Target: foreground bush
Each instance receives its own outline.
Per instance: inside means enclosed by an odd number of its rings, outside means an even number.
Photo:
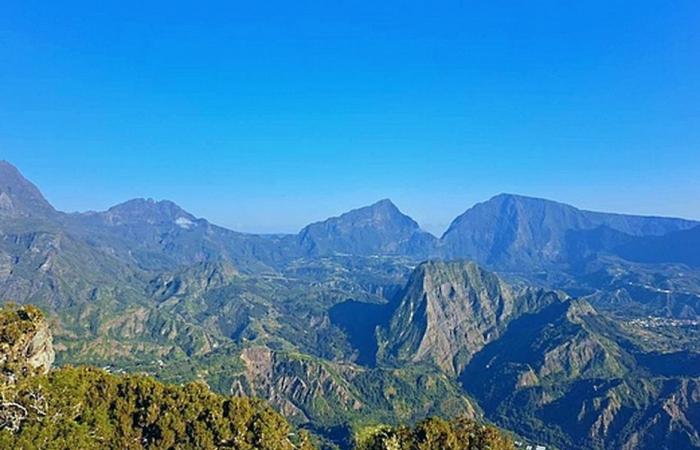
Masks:
[[[20,380],[10,389],[4,391],[5,400],[0,411],[0,428],[0,448],[31,449],[166,449],[183,448],[204,449],[227,448],[245,450],[251,449],[290,450],[298,448],[290,439],[291,429],[284,419],[261,401],[233,397],[229,398],[212,393],[203,383],[193,383],[182,387],[165,385],[145,376],[115,376],[94,368],[62,368],[41,376],[35,376]]]
[[[358,450],[498,450],[510,450],[514,449],[513,441],[494,427],[481,424],[469,419],[458,419],[450,421],[437,418],[430,418],[419,423],[414,428],[402,427],[395,428],[385,427],[376,428],[365,433],[358,439]]]

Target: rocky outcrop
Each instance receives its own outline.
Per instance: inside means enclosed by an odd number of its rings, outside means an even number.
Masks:
[[[0,365],[6,373],[20,374],[29,371],[33,371],[44,374],[50,370],[55,358],[51,332],[41,312],[32,306],[25,306],[20,308],[6,307],[0,313]]]
[[[499,337],[511,320],[526,312],[531,312],[561,299],[557,293],[532,288],[518,289],[511,286],[496,275],[471,262],[446,262],[432,261],[420,265],[413,273],[403,292],[401,301],[392,319],[384,341],[380,346],[381,359],[388,360],[434,363],[448,373],[456,375],[464,368],[474,354]]]

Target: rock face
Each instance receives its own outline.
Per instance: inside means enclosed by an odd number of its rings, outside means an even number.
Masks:
[[[51,332],[40,311],[32,306],[26,306],[19,308],[7,307],[0,312],[0,366],[11,372],[23,372],[27,369],[45,373],[49,371],[55,359]]]
[[[340,253],[365,256],[378,255],[407,255],[421,257],[430,254],[436,240],[434,236],[421,230],[419,226],[414,220],[400,212],[390,200],[382,200],[372,205],[351,211],[340,216],[307,226],[299,233],[298,240],[305,253],[311,255],[330,255]]]
[[[338,376],[327,366],[309,358],[296,358],[275,352],[265,347],[253,347],[244,350],[240,356],[246,367],[245,377],[234,385],[234,392],[240,394],[257,395],[266,399],[286,416],[298,422],[308,422],[313,414],[318,402],[328,402],[334,408],[349,410],[359,410],[363,405],[352,393],[348,385],[342,382]]]
[[[27,358],[27,364],[43,373],[48,372],[51,368],[55,359],[55,353],[52,340],[52,335],[47,324],[45,322],[37,328],[29,343],[26,348],[24,353]]]
[[[526,312],[531,312],[561,299],[556,293],[532,288],[516,289],[505,282],[496,275],[471,262],[443,262],[434,261],[424,263],[416,268],[405,288],[399,305],[392,319],[384,341],[380,346],[381,357],[390,360],[433,363],[452,375],[458,374],[473,356],[487,344],[497,339],[511,320]]]

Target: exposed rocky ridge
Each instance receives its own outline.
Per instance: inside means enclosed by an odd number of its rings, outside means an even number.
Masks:
[[[475,418],[479,416],[476,409],[466,397],[460,394],[456,386],[442,374],[425,368],[385,369],[368,369],[351,364],[332,363],[303,355],[276,351],[259,346],[242,350],[241,357],[246,369],[232,387],[234,393],[263,396],[277,408],[296,422],[328,427],[341,425],[357,419],[364,422],[369,420],[385,423],[410,422],[431,415],[461,416]]]
[[[535,311],[551,303],[562,301],[558,293],[535,289],[520,289],[512,287],[494,274],[486,271],[474,263],[458,261],[448,262],[432,261],[418,265],[402,293],[401,300],[385,335],[387,339],[379,346],[382,357],[390,360],[434,363],[448,373],[458,374],[473,356],[487,344],[497,339],[510,321],[523,313]]]
[[[337,407],[349,410],[358,410],[364,406],[355,396],[346,382],[345,382],[327,366],[309,358],[285,356],[264,347],[253,347],[244,350],[240,355],[246,367],[245,378],[234,387],[234,392],[259,395],[272,403],[286,416],[301,422],[309,422],[311,416],[323,413],[318,409],[327,409],[327,414]],[[328,404],[319,408],[318,402]]]
[[[503,383],[502,391],[512,392],[515,388],[547,384],[551,382],[560,383],[576,379],[620,377],[634,368],[634,359],[610,339],[596,331],[596,327],[589,323],[597,320],[597,314],[590,304],[582,300],[567,300],[551,304],[539,311],[528,313],[510,323],[500,339],[488,345],[476,355],[462,374],[463,382],[468,386],[479,380],[496,385]],[[501,373],[498,381],[490,380],[488,372]]]

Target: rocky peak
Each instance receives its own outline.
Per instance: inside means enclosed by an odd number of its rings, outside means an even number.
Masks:
[[[498,338],[512,319],[526,312],[533,311],[547,304],[561,300],[556,293],[533,289],[515,289],[494,274],[485,270],[473,262],[459,261],[448,262],[432,261],[418,265],[403,291],[400,303],[392,319],[387,333],[388,339],[380,347],[380,357],[391,360],[433,363],[450,374],[458,374],[471,358],[487,344]]]
[[[353,227],[370,227],[378,229],[393,229],[408,230],[412,231],[419,230],[419,225],[412,219],[404,214],[388,199],[383,199],[371,205],[349,211],[337,217],[330,218],[324,221],[309,225],[306,229],[311,230],[322,228],[334,228],[340,230]]]
[[[18,169],[6,161],[0,161],[0,216],[13,217],[40,217],[55,214],[53,207],[49,204],[35,185],[22,176]]]

